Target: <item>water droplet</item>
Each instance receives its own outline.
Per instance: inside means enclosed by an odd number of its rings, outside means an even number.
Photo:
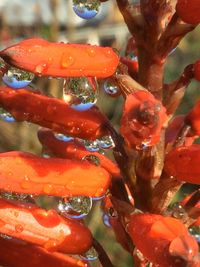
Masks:
[[[45,62],[38,64],[35,69],[35,73],[39,75],[39,76],[43,74],[47,71],[48,67],[47,63]]]
[[[82,140],[82,142],[84,145],[86,149],[87,150],[91,152],[95,152],[99,151],[99,146],[97,142],[97,141]]]
[[[75,61],[75,60],[71,55],[64,53],[63,54],[61,58],[61,67],[64,68],[64,69],[69,67],[73,65]]]
[[[76,219],[80,219],[88,215],[92,207],[92,197],[78,196],[77,197],[73,197],[65,199],[60,200],[58,206],[58,212],[59,212],[65,217]]]
[[[92,78],[82,77],[78,78],[69,78],[65,80],[63,88],[63,98],[65,102],[69,104],[72,108],[79,111],[83,111],[91,108],[96,103],[98,94],[96,79]]]
[[[121,92],[118,87],[115,83],[108,79],[105,81],[105,82],[103,87],[105,92],[110,96],[115,97],[119,96]]]
[[[132,51],[128,53],[127,58],[132,60],[133,61],[138,61],[138,57],[135,55],[133,51]]]
[[[177,202],[173,204],[171,208],[171,213],[174,218],[180,219],[186,216],[186,214],[185,210],[181,204]]]
[[[55,133],[54,135],[58,140],[66,142],[72,141],[74,138],[60,133]]]
[[[97,260],[98,258],[98,254],[96,250],[92,247],[84,254],[79,256],[84,260],[91,261]]]
[[[22,225],[21,224],[17,224],[16,226],[15,224],[15,230],[17,233],[21,233],[24,229]]]
[[[200,244],[200,226],[194,226],[189,228],[189,233],[196,239],[199,244]]]
[[[101,165],[100,164],[100,160],[97,156],[90,154],[82,158],[82,160],[87,161],[97,166]]]
[[[34,77],[34,74],[12,67],[11,66],[3,76],[2,79],[4,83],[8,86],[12,88],[17,89],[23,88],[29,85],[32,81]]]
[[[101,3],[99,0],[92,0],[94,1],[88,0],[73,0],[73,9],[76,14],[80,17],[84,19],[91,19],[97,15],[98,14]]]
[[[8,112],[2,108],[0,108],[0,119],[1,119],[6,122],[15,122],[15,120],[13,116]]]
[[[105,212],[102,217],[102,218],[104,225],[110,228],[111,226],[110,222],[110,218]]]
[[[97,139],[97,142],[100,148],[103,149],[111,149],[115,147],[114,141],[113,140],[111,136],[105,136],[99,139]]]

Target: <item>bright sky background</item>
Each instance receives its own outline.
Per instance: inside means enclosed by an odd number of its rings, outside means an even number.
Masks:
[[[51,10],[49,6],[50,0],[0,0],[0,12],[2,12],[7,23],[12,25],[18,23],[26,24],[29,25],[35,22],[37,18],[35,14],[38,7],[41,12],[41,16],[44,23],[50,23],[52,18]],[[76,25],[85,23],[85,21],[74,14],[72,7],[72,0],[59,0],[60,4],[58,10],[58,17],[61,23],[66,24],[69,19],[73,21]],[[108,1],[106,4],[102,4],[100,12],[95,19],[100,19],[107,13],[107,9],[109,5]],[[67,7],[67,1],[71,2],[70,3],[70,8]],[[68,15],[70,11],[70,16]]]

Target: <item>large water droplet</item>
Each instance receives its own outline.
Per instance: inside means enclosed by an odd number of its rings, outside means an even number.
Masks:
[[[82,140],[82,142],[86,149],[87,150],[91,152],[98,152],[99,150],[99,146],[97,142],[97,141]]]
[[[97,156],[90,154],[82,158],[82,160],[87,161],[97,166],[101,165],[100,164],[100,160]]]
[[[2,79],[4,83],[8,86],[12,88],[17,89],[23,88],[29,85],[32,81],[34,77],[34,74],[12,67],[11,66],[3,76]]]
[[[79,111],[83,111],[89,109],[96,103],[98,94],[97,84],[95,79],[93,78],[81,77],[79,78],[69,78],[65,80],[63,88],[63,98],[65,102],[69,104],[72,108],[77,110]]]
[[[76,219],[80,219],[83,218],[88,215],[92,207],[92,197],[78,196],[77,197],[73,197],[65,199],[60,200],[58,206],[58,211],[65,217]]]
[[[98,258],[98,254],[96,250],[92,247],[84,254],[79,256],[84,260],[91,261],[97,260]]]
[[[119,96],[121,92],[120,91],[117,85],[113,82],[108,79],[105,81],[105,82],[103,87],[105,92],[110,96],[115,97]]]
[[[101,3],[99,0],[92,0],[94,1],[88,0],[73,0],[73,9],[76,14],[80,17],[84,19],[91,19],[97,15],[98,14]]]
[[[103,149],[111,149],[115,147],[114,141],[113,140],[111,136],[105,136],[99,139],[97,139],[97,142],[100,148]]]
[[[55,133],[54,135],[58,140],[66,142],[72,141],[74,138],[60,133]]]
[[[189,228],[189,233],[196,239],[199,244],[200,244],[200,226],[194,226]]]
[[[0,119],[6,122],[15,122],[15,120],[13,116],[8,112],[2,108],[0,108]]]

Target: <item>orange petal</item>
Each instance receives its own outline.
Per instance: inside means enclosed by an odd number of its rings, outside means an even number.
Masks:
[[[168,175],[176,177],[178,180],[190,183],[196,184],[200,184],[200,145],[196,144],[192,144],[194,145],[188,146],[179,147],[169,152],[166,157],[165,162],[164,170]]]
[[[26,266],[33,267],[53,267],[57,266],[62,267],[89,267],[86,263],[82,261],[60,253],[54,252],[50,252],[38,246],[33,245],[17,239],[11,238],[12,239],[4,238],[0,237],[0,264],[5,267],[28,267]]]
[[[0,52],[0,56],[8,63],[18,68],[26,70],[42,76],[63,77],[70,77],[93,76],[103,78],[113,75],[119,63],[119,58],[112,48],[108,47],[101,47],[89,45],[56,43],[52,43],[45,40],[35,38],[37,39],[27,39]]]
[[[97,197],[105,194],[110,184],[110,176],[106,170],[101,167],[97,166],[85,161],[78,161],[65,159],[49,158],[50,159],[38,157],[28,153],[17,152],[0,153],[0,189],[4,191],[8,191],[21,193],[41,195],[64,196],[68,197],[73,196],[86,196]]]
[[[120,176],[120,170],[116,164],[112,161],[103,155],[99,153],[95,152],[91,152],[87,151],[83,145],[79,142],[75,140],[74,141],[64,142],[59,140],[55,138],[53,132],[47,129],[43,129],[38,131],[38,137],[43,146],[48,149],[48,151],[57,157],[66,158],[71,158],[79,160],[81,160],[85,157],[89,155],[92,155],[97,157],[100,161],[100,165],[108,171],[111,175],[116,176]]]
[[[11,113],[17,120],[22,121],[28,121],[54,130],[61,133],[85,139],[94,139],[108,134],[108,131],[106,129],[107,120],[105,116],[101,114],[101,113],[97,107],[94,107],[89,110],[83,111],[78,111],[73,109],[63,101],[55,98],[52,98],[23,89],[17,90],[12,89],[7,87],[0,87],[0,105]]]
[[[0,233],[17,238],[21,239],[34,244],[39,245],[48,250],[57,251],[65,253],[74,254],[80,254],[85,252],[91,247],[92,243],[92,236],[88,228],[85,227],[81,222],[73,220],[68,219],[64,219],[60,216],[53,210],[48,211],[26,204],[16,205],[10,202],[0,199]],[[52,225],[50,226],[49,222],[52,222]]]

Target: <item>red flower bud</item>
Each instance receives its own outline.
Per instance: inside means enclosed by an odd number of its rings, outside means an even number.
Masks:
[[[129,147],[134,147],[139,148],[143,145],[151,146],[155,144],[159,141],[160,137],[160,133],[163,126],[167,118],[166,109],[162,105],[160,101],[156,100],[150,92],[142,90],[137,91],[128,95],[125,104],[122,118],[121,123],[121,133],[125,139],[126,142]]]
[[[67,197],[76,196],[87,196],[96,197],[103,196],[106,192],[110,183],[110,174],[103,168],[92,164],[87,161],[81,161],[65,159],[51,158],[44,158],[38,157],[29,153],[19,152],[0,153],[0,190],[20,193],[40,195],[47,195]]]
[[[196,24],[200,23],[200,4],[199,0],[178,0],[176,7],[176,10],[179,17],[185,22],[191,24]]]
[[[178,220],[174,218],[168,217],[164,217],[160,215],[150,214],[133,214],[130,218],[130,222],[127,227],[129,234],[132,238],[133,242],[136,246],[146,258],[154,264],[164,267],[180,267],[184,266],[184,261],[192,261],[194,257],[198,254],[198,245],[196,241],[189,235],[186,227]]]
[[[188,146],[179,147],[169,152],[166,157],[165,162],[164,169],[165,171],[168,175],[176,177],[178,180],[190,183],[196,184],[200,184],[200,145],[196,144],[192,144],[194,145]]]
[[[89,45],[56,43],[52,43],[45,40],[35,38],[37,39],[31,39],[25,40],[6,49],[0,52],[0,56],[9,64],[21,69],[29,71],[42,76],[63,77],[69,77],[92,76],[103,78],[113,75],[119,63],[119,58],[112,48],[108,47],[101,47]]]

